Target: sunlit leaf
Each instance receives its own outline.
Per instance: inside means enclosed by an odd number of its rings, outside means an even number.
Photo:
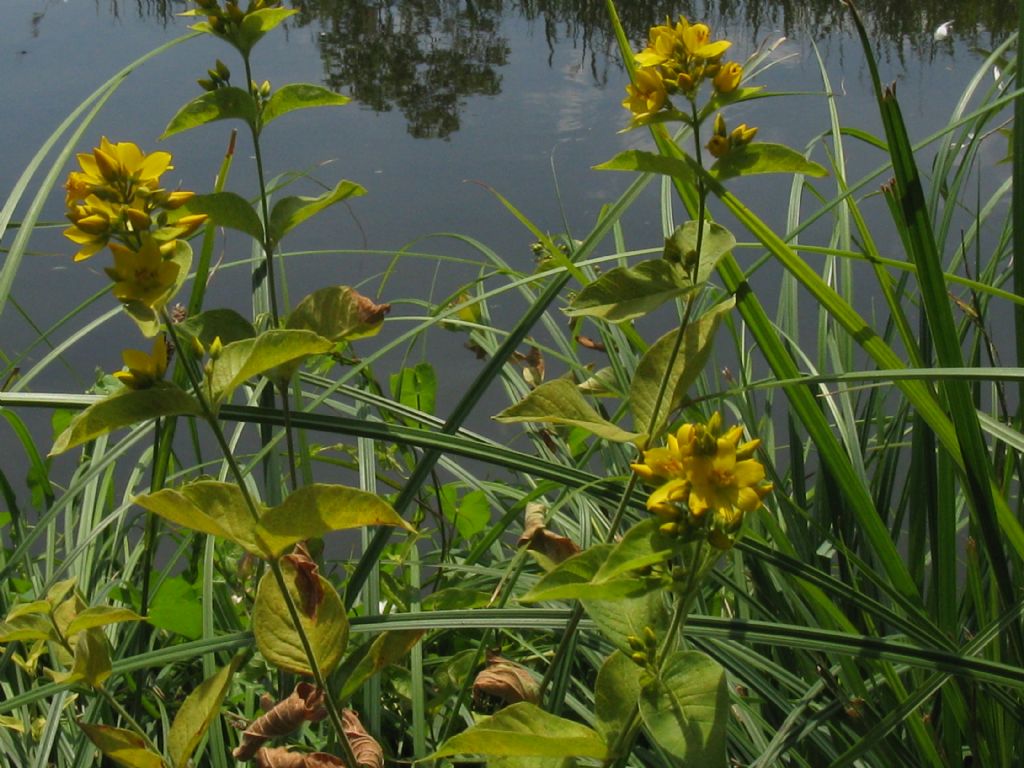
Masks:
[[[112,668],[108,642],[102,630],[94,627],[77,633],[73,640],[73,664],[70,672],[51,672],[54,682],[69,684],[81,681],[94,688],[100,688],[112,672]]]
[[[30,614],[18,617],[10,621],[0,622],[0,643],[19,641],[23,642],[37,640],[56,639],[52,624],[48,618],[37,614]]]
[[[639,701],[640,713],[649,733],[665,751],[695,768],[723,768],[726,764],[726,728],[729,717],[729,700],[725,670],[709,656],[699,651],[676,651],[667,658],[659,677],[644,686]]]
[[[607,748],[599,733],[579,723],[553,715],[530,703],[521,702],[505,708],[492,716],[483,718],[466,730],[446,740],[428,759],[461,754],[472,755],[566,757],[588,757],[601,760],[607,756]]]
[[[145,620],[142,616],[127,608],[101,605],[86,608],[79,612],[71,621],[65,630],[66,635],[71,635],[86,629],[105,626],[116,623],[138,621]]]
[[[161,756],[149,750],[142,737],[131,731],[111,726],[85,723],[78,721],[80,727],[100,752],[116,764],[125,768],[163,768],[166,764]]]
[[[676,177],[685,181],[692,179],[693,173],[685,161],[642,150],[625,150],[604,163],[594,166],[596,170],[634,171],[654,173]]]
[[[199,403],[194,397],[171,382],[158,382],[148,389],[127,390],[93,404],[74,417],[67,429],[56,440],[49,454],[56,455],[117,429],[160,417],[180,415],[198,415],[202,413]]]
[[[261,116],[263,124],[267,125],[273,120],[282,115],[295,110],[314,107],[331,106],[340,106],[348,103],[350,98],[321,86],[307,83],[291,83],[282,86],[273,92],[263,109]]]
[[[606,582],[626,576],[632,579],[637,579],[636,571],[664,562],[670,558],[674,552],[672,539],[661,534],[658,530],[661,521],[655,518],[648,518],[631,527],[613,547],[592,579],[594,583]]]
[[[365,195],[366,189],[353,181],[342,180],[334,188],[317,197],[295,196],[284,197],[277,201],[271,212],[269,230],[272,242],[278,242],[293,228],[317,213],[336,203],[351,197]]]
[[[302,299],[289,315],[285,326],[290,329],[300,329],[312,331],[334,342],[371,337],[379,332],[385,316],[390,309],[390,304],[378,304],[349,286],[328,286],[317,290]]]
[[[214,225],[240,231],[247,234],[260,243],[263,239],[263,227],[259,217],[253,207],[246,199],[235,193],[222,191],[195,196],[189,199],[181,209],[190,214],[205,214]]]
[[[643,637],[645,628],[649,627],[661,637],[669,624],[669,616],[666,608],[663,589],[653,589],[639,596],[615,600],[583,600],[582,604],[587,614],[602,633],[620,650],[627,654],[631,650],[627,638],[631,636]]]
[[[205,348],[209,348],[214,339],[219,338],[222,344],[228,344],[240,340],[255,337],[256,333],[252,323],[236,311],[228,308],[217,308],[202,312],[188,318],[177,326],[179,332],[199,340]]]
[[[265,551],[274,557],[281,554],[289,547],[300,540],[319,537],[334,531],[380,525],[400,527],[410,531],[416,530],[401,518],[389,504],[377,495],[345,486],[318,483],[305,486],[293,492],[279,505],[264,511],[255,532]]]
[[[700,375],[710,354],[714,334],[722,318],[735,304],[735,298],[730,298],[714,307],[686,327],[681,345],[674,360],[672,354],[676,344],[677,329],[670,331],[655,342],[645,354],[638,365],[631,385],[630,404],[636,428],[647,429],[650,425],[652,437],[659,435],[676,409],[683,403],[688,390]],[[656,415],[654,411],[662,381],[667,374],[668,384]]]
[[[614,322],[623,322],[644,316],[665,302],[692,290],[694,286],[688,283],[681,266],[660,258],[641,262],[631,267],[617,267],[605,273],[583,288],[563,311],[571,317],[586,316],[599,318]]]
[[[348,622],[344,606],[334,587],[323,577],[316,575],[322,594],[314,616],[302,610],[305,586],[301,580],[306,577],[286,558],[280,562],[288,592],[299,611],[299,620],[323,675],[329,674],[341,660],[346,646],[348,634]],[[252,614],[252,626],[257,648],[267,661],[283,670],[310,676],[312,672],[299,635],[293,623],[285,599],[272,573],[266,573],[260,581]]]
[[[642,594],[651,588],[645,580],[632,575],[622,578],[615,578],[599,581],[595,579],[599,570],[614,548],[613,544],[603,544],[593,546],[559,564],[542,578],[528,593],[519,598],[520,602],[529,603],[553,600],[587,599],[594,600],[615,600]]]
[[[255,127],[257,117],[255,103],[253,97],[248,91],[237,87],[223,87],[203,94],[184,105],[174,116],[160,137],[161,140],[176,134],[214,121],[226,119],[239,119]]]
[[[710,174],[721,180],[739,176],[770,173],[798,173],[815,177],[827,176],[828,172],[823,166],[807,159],[799,152],[785,145],[760,142],[753,142],[740,147],[736,147],[715,162],[710,169]]]
[[[729,230],[714,222],[704,222],[700,245],[700,252],[695,283],[701,285],[707,281],[717,266],[720,259],[734,248],[736,244],[735,238]],[[666,241],[666,256],[670,255],[674,258],[686,261],[696,256],[698,230],[697,221],[688,221],[676,228],[671,237]]]
[[[225,345],[217,359],[212,361],[209,383],[214,401],[219,403],[229,398],[234,390],[248,379],[286,364],[306,358],[310,355],[327,353],[333,346],[332,342],[310,331],[290,329],[265,331],[255,338],[241,340]]]
[[[335,696],[343,701],[351,697],[365,681],[389,665],[403,659],[425,634],[426,630],[387,630],[375,637],[373,641],[356,651],[348,657],[338,671],[338,678],[344,681],[341,689]]]
[[[504,410],[493,418],[500,423],[529,422],[541,422],[572,425],[586,429],[599,437],[616,442],[626,442],[638,439],[642,434],[627,431],[604,419],[587,400],[572,381],[565,379],[557,379],[544,383],[529,392],[522,401]]]
[[[244,657],[240,654],[235,656],[229,664],[201,683],[188,695],[175,716],[167,738],[167,748],[174,768],[185,768],[189,765],[191,757],[211,724],[219,714],[222,701],[230,686],[233,675]]]
[[[163,580],[151,600],[148,612],[147,621],[155,627],[194,640],[202,636],[202,613],[201,596],[194,586],[181,575]]]

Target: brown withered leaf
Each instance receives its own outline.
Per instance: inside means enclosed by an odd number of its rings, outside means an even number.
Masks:
[[[235,758],[242,761],[253,759],[257,751],[267,740],[289,734],[306,722],[317,722],[325,718],[327,713],[324,703],[324,692],[309,682],[300,682],[289,696],[273,705],[265,714],[253,721],[243,732],[239,746],[232,753]]]
[[[606,347],[604,343],[583,335],[578,335],[574,338],[582,347],[593,350],[603,352],[607,351]]]
[[[494,711],[509,705],[525,701],[538,705],[540,698],[540,690],[538,682],[529,669],[494,652],[488,650],[487,665],[477,676],[473,685],[473,697],[474,707],[479,711]]]
[[[545,364],[542,352],[534,345],[523,359],[525,366],[523,372],[524,379],[533,387],[539,386],[545,380]]]
[[[479,360],[486,359],[487,353],[485,349],[475,342],[470,341],[465,344],[464,347],[474,353],[476,359]]]
[[[254,757],[257,768],[346,768],[345,764],[340,757],[321,752],[308,753],[294,752],[282,747],[261,748]]]
[[[352,709],[343,709],[342,718],[343,731],[348,740],[360,768],[384,768],[384,760],[383,751],[379,743],[371,736],[367,732],[362,725],[357,714]]]
[[[357,316],[360,323],[370,326],[376,325],[382,322],[385,315],[389,313],[391,309],[391,304],[387,303],[377,304],[371,299],[353,290],[352,292],[356,299],[357,305]]]
[[[517,542],[518,547],[526,545],[527,549],[539,552],[555,563],[558,564],[581,551],[578,545],[567,537],[556,534],[549,530],[544,523],[545,512],[546,508],[543,504],[535,503],[529,503],[526,508],[524,523],[524,530]]]
[[[311,557],[304,543],[298,542],[291,553],[281,558],[290,562],[295,568],[296,587],[300,594],[302,603],[299,607],[306,616],[315,621],[317,617],[318,609],[324,598],[323,588],[319,577],[318,566]]]

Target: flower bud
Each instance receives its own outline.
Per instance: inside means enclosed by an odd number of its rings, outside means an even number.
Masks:
[[[734,129],[730,135],[731,144],[735,147],[743,146],[749,143],[754,137],[758,131],[758,127],[749,127],[745,124],[741,124]]]
[[[97,147],[93,153],[98,169],[105,180],[111,182],[118,180],[121,175],[121,170],[120,165],[116,159],[107,153]]]
[[[733,92],[738,86],[742,78],[742,66],[735,62],[727,62],[720,67],[713,80],[714,87],[720,94],[728,94]]]

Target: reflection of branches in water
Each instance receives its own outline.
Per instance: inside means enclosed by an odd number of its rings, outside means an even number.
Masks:
[[[319,1],[309,0],[300,4],[300,25],[316,19],[321,28],[320,43],[327,84],[333,88],[346,87],[357,101],[379,112],[398,107],[406,117],[410,133],[417,137],[446,137],[459,128],[459,112],[466,97],[473,95],[497,95],[502,81],[497,69],[505,65],[510,50],[506,39],[500,35],[501,0],[479,0],[463,3],[458,0],[351,0]]]
[[[174,23],[176,15],[195,5],[184,0],[94,0],[98,11],[106,6],[110,15],[115,18],[121,18],[124,13],[131,12],[135,14],[140,18],[151,17],[158,19],[164,27]]]

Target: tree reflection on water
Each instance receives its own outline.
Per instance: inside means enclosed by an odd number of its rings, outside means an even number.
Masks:
[[[609,66],[617,66],[617,54],[607,17],[605,0],[291,0],[290,4],[299,12],[290,25],[319,27],[318,38],[327,86],[343,91],[368,108],[382,112],[399,109],[406,118],[409,132],[417,138],[446,138],[459,129],[462,106],[470,96],[499,94],[511,46],[501,27],[508,18],[523,18],[542,26],[552,58],[557,44],[567,43],[579,47],[596,84],[605,85]],[[634,44],[640,47],[651,24],[680,15],[707,21],[717,31],[754,40],[779,33],[798,40],[819,40],[850,29],[848,15],[840,0],[706,0],[702,3],[655,0],[621,0],[617,5],[623,25]],[[1009,34],[1015,24],[1015,4],[999,0],[857,0],[880,58],[902,61],[908,56],[929,60],[941,52],[952,52],[953,40],[935,41],[932,34],[938,25],[952,19],[957,40],[974,47],[990,48]],[[166,23],[184,6],[169,0],[108,0],[110,12],[148,14]]]

